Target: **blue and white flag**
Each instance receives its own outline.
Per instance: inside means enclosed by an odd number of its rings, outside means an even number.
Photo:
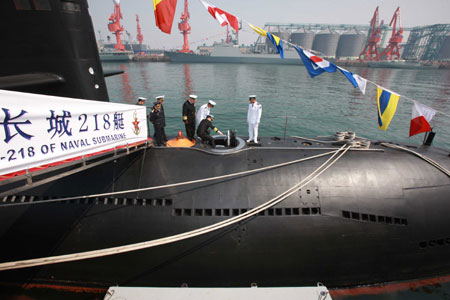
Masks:
[[[343,73],[356,89],[358,86],[364,96],[366,88],[367,82],[367,80],[363,78],[358,75],[351,72],[338,66],[337,68]]]
[[[312,53],[297,46],[294,46],[299,55],[303,62],[307,70],[312,78],[325,72],[329,72],[329,73],[338,71],[336,65],[313,54]]]

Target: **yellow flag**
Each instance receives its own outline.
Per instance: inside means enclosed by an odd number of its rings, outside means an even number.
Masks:
[[[248,22],[249,27],[253,29],[254,31],[263,36],[267,37],[267,32],[263,29],[253,25],[249,23]]]
[[[377,95],[378,117],[378,128],[382,130],[386,131],[396,111],[397,106],[400,95],[396,94],[381,87],[377,86]]]

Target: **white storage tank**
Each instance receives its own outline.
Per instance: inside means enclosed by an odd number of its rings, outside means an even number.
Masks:
[[[321,53],[325,56],[330,57],[335,57],[336,55],[336,51],[338,43],[340,36],[340,34],[330,29],[328,29],[320,32],[315,35],[314,41],[312,47],[312,49]]]

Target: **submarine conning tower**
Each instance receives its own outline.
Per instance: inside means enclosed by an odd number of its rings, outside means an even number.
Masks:
[[[92,22],[88,10],[87,0],[41,0],[37,1],[25,0],[6,0],[0,2],[0,23],[5,29],[2,34],[2,47],[0,47],[0,89],[95,100],[109,101],[104,75],[100,61]]]

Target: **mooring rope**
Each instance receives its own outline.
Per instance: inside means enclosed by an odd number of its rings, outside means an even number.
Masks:
[[[413,154],[429,163],[430,164],[445,174],[450,177],[450,171],[430,158],[424,155],[410,149],[397,145],[389,143],[381,143],[381,145],[391,148],[396,149],[402,150]]]
[[[287,162],[265,167],[224,175],[188,181],[157,186],[140,188],[120,191],[103,193],[87,195],[68,197],[38,201],[30,202],[22,202],[3,204],[0,205],[0,208],[5,207],[24,205],[40,204],[56,202],[67,201],[79,199],[83,199],[116,195],[160,189],[179,186],[200,183],[222,179],[250,174],[260,172],[293,164],[313,159],[331,154],[339,150],[335,150],[316,155]]]
[[[342,157],[352,146],[344,145],[336,151],[329,158],[310,174],[294,186],[277,196],[266,202],[250,210],[235,217],[191,231],[163,238],[132,244],[96,250],[69,254],[49,257],[31,259],[4,263],[0,263],[0,271],[38,266],[86,259],[106,256],[144,249],[171,243],[198,236],[235,224],[256,215],[262,211],[279,203],[299,190],[318,177]]]

